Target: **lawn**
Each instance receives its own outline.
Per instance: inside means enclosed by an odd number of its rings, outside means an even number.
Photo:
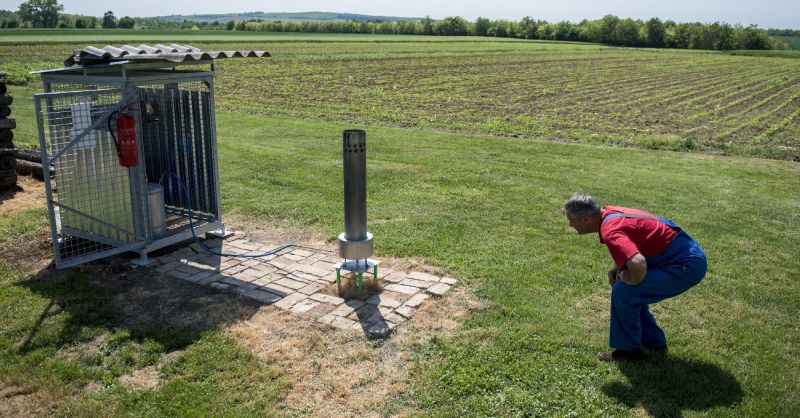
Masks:
[[[798,272],[798,166],[790,162],[614,148],[368,127],[370,225],[380,256],[422,257],[475,289],[486,308],[471,315],[453,338],[434,338],[419,349],[414,390],[387,407],[439,415],[535,413],[546,415],[629,415],[643,410],[656,415],[683,414],[791,416],[799,412],[796,350],[800,338],[793,320],[800,314]],[[588,190],[604,202],[644,208],[674,218],[703,243],[710,256],[709,274],[702,284],[685,295],[656,306],[655,313],[670,336],[671,356],[636,367],[597,364],[592,355],[605,347],[608,291],[603,278],[610,259],[595,238],[575,236],[560,213],[559,206],[572,190]],[[21,383],[38,374],[66,385],[64,397],[95,381],[107,388],[76,399],[84,407],[103,401],[127,411],[129,398],[146,399],[160,392],[129,393],[114,383],[124,371],[158,363],[164,373],[173,370],[156,338],[130,331],[113,319],[115,305],[100,304],[102,320],[86,319],[80,306],[87,279],[78,272],[58,273],[59,279],[31,279],[6,266],[1,303],[14,320],[3,324],[3,367]],[[341,230],[340,131],[351,126],[219,112],[220,154],[224,208],[255,221],[306,225],[332,238]],[[49,355],[104,332],[121,333],[133,356],[124,369],[113,373],[114,354],[85,365],[76,360],[54,370]],[[57,337],[43,338],[38,352],[19,353],[19,340],[31,332],[36,317],[52,300],[63,312],[46,324]],[[26,224],[12,227],[15,219],[3,216],[3,234],[24,241],[27,234],[47,234],[43,210],[21,215]],[[255,384],[248,374],[232,377],[237,384]],[[180,343],[190,348],[203,344],[203,338]],[[52,380],[39,387],[55,392]],[[64,291],[58,280],[73,284]],[[89,328],[74,328],[88,320]]]
[[[533,66],[531,54],[541,61],[542,76],[559,78],[559,86],[596,80],[599,72],[608,77],[606,85],[593,84],[598,109],[627,109],[614,87],[628,83],[609,61],[640,69],[638,91],[657,91],[651,104],[675,102],[684,76],[716,77],[734,91],[739,76],[765,97],[788,98],[797,87],[794,77],[784,81],[773,74],[791,74],[799,61],[707,54],[602,49],[581,45],[575,50],[454,52],[468,44],[432,44],[421,55],[415,44],[400,58],[383,46],[331,43],[322,58],[312,44],[292,44],[273,60],[220,65],[218,127],[223,210],[256,224],[298,225],[333,239],[341,230],[341,130],[355,127],[368,129],[369,220],[379,257],[415,257],[429,262],[473,291],[482,304],[452,335],[432,335],[414,349],[408,390],[388,400],[378,414],[407,413],[425,416],[800,416],[799,333],[795,320],[800,316],[800,237],[800,165],[790,161],[605,146],[616,141],[554,142],[550,136],[475,129],[473,111],[490,115],[497,103],[474,101],[443,69],[451,69],[470,84],[482,74],[498,74],[494,89],[538,74],[505,71]],[[282,410],[282,401],[292,389],[278,368],[239,343],[227,328],[252,314],[253,306],[242,306],[226,321],[203,320],[194,325],[154,320],[143,326],[134,319],[154,312],[129,312],[125,302],[114,298],[120,288],[143,285],[163,299],[191,308],[193,301],[179,298],[168,278],[134,276],[113,286],[103,282],[105,265],[62,272],[26,272],[20,261],[47,256],[49,248],[35,245],[49,234],[44,209],[17,214],[0,212],[0,308],[5,320],[0,325],[0,390],[30,393],[56,415],[85,415],[103,410],[118,414],[197,415],[295,414],[311,412]],[[564,200],[576,189],[591,193],[603,203],[637,207],[674,219],[702,243],[709,256],[709,274],[701,284],[684,295],[654,306],[654,313],[667,333],[671,354],[636,365],[597,363],[593,354],[606,348],[609,290],[604,276],[611,259],[595,236],[576,236],[559,210]],[[464,126],[421,124],[391,90],[391,74],[384,69],[387,61],[396,62],[403,89],[422,89],[409,97],[425,106],[427,98],[455,117],[465,113]],[[362,71],[353,82],[375,86],[345,114],[337,113],[336,93],[325,88],[347,78],[347,69]],[[243,99],[254,89],[236,68],[258,73],[274,100],[261,106]],[[155,373],[161,385],[135,389],[123,382],[136,373]],[[699,82],[685,86],[687,96],[704,87],[710,101],[722,90]],[[386,119],[382,105],[399,107],[408,126]],[[30,102],[35,88],[16,88],[15,107]],[[603,114],[587,113],[586,129],[605,129]],[[292,98],[305,85],[316,86],[321,99]],[[669,74],[674,90],[646,80],[656,74]],[[34,131],[21,130],[14,141],[30,146]],[[198,297],[215,298],[222,309],[234,303],[211,291]],[[579,70],[558,75],[566,56]],[[481,74],[477,67],[493,60],[498,68]],[[276,74],[283,63],[283,80],[272,80],[263,74]],[[461,107],[447,101],[446,92],[452,90]],[[452,87],[430,94],[435,83]],[[672,69],[661,69],[668,60],[677,60]],[[557,94],[550,103],[570,103]],[[86,355],[78,354],[83,346],[95,347]],[[197,318],[218,318],[205,310]],[[735,116],[726,127],[744,123]],[[760,114],[741,111],[752,119]]]
[[[447,340],[436,339],[421,349],[419,390],[406,399],[428,415],[513,415],[515,411],[546,415],[624,415],[641,408],[659,416],[680,410],[718,415],[793,416],[799,411],[796,349],[800,336],[793,320],[800,314],[799,241],[795,233],[800,223],[797,194],[800,189],[798,164],[763,160],[554,144],[545,142],[369,128],[370,221],[380,255],[424,257],[456,277],[469,278],[488,308],[470,317],[458,336]],[[699,239],[710,255],[709,273],[703,284],[682,297],[658,305],[655,311],[671,338],[671,357],[636,369],[596,363],[592,355],[606,345],[608,287],[603,285],[610,258],[595,238],[574,236],[560,212],[560,205],[573,190],[587,190],[606,203],[644,208],[675,219]],[[221,144],[225,206],[253,216],[320,226],[330,238],[341,230],[338,132],[344,127],[289,120],[267,121],[224,112],[219,125],[237,124],[239,131]],[[235,169],[244,160],[248,170]]]

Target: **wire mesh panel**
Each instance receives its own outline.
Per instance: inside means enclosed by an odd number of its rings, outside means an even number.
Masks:
[[[183,83],[165,83],[142,85],[137,87],[142,117],[144,156],[148,182],[155,182],[164,186],[167,221],[167,230],[175,232],[185,230],[188,226],[188,218],[191,213],[194,226],[217,220],[218,209],[215,167],[215,148],[210,89],[206,83],[195,81]]]
[[[91,90],[40,94],[35,96],[43,162],[52,166],[54,175],[45,170],[46,188],[56,262],[59,267],[73,265],[128,250],[143,241],[141,235],[136,233],[135,185],[129,169],[120,165],[116,146],[109,129],[108,118],[124,101],[122,89]]]

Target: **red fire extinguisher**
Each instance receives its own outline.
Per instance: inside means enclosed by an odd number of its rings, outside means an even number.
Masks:
[[[120,164],[124,167],[134,167],[138,165],[138,157],[136,133],[135,120],[133,116],[127,114],[127,107],[122,109],[122,114],[116,120],[116,137],[109,126],[109,130],[116,143]],[[109,125],[110,125],[111,118],[109,118]]]

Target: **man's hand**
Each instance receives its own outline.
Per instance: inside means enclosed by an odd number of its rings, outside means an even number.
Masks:
[[[647,271],[647,265],[645,257],[641,253],[637,253],[627,261],[625,265],[626,268],[620,272],[619,280],[631,286],[635,286],[641,283],[646,275]]]
[[[609,285],[613,287],[617,280],[618,269],[617,269],[616,265],[612,267],[612,268],[608,273],[608,279]]]

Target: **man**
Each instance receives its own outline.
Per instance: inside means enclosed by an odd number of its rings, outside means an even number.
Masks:
[[[600,242],[607,246],[614,261],[614,266],[608,273],[608,281],[612,287],[609,344],[614,350],[598,353],[598,358],[605,361],[613,361],[621,359],[641,359],[645,357],[643,348],[664,352],[668,349],[664,332],[656,323],[649,309],[649,305],[680,294],[699,283],[705,275],[707,267],[706,257],[701,246],[674,222],[640,210],[614,206],[601,207],[588,195],[576,192],[564,205],[563,210],[571,226],[580,234],[599,233]]]

